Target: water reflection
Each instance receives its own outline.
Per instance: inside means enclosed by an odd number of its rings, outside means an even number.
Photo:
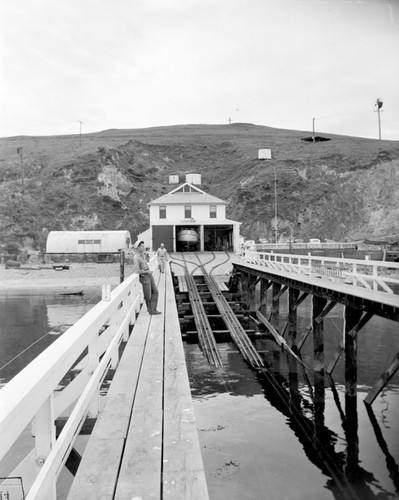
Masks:
[[[233,345],[219,344],[223,360],[223,368],[217,370],[205,364],[198,347],[186,345],[186,353],[198,426],[211,497],[220,498],[311,498],[358,499],[396,498],[399,492],[397,459],[399,455],[397,421],[399,398],[396,386],[387,389],[384,397],[392,403],[389,413],[381,416],[381,397],[376,407],[379,416],[372,419],[362,401],[369,388],[363,385],[358,386],[359,398],[346,396],[344,384],[334,384],[334,380],[319,374],[305,374],[295,360],[283,353],[270,341],[258,341],[258,349],[263,350],[268,369],[262,372],[254,373],[244,363]],[[238,464],[234,469],[234,490],[226,482],[233,469],[231,463]],[[299,478],[292,471],[300,470],[303,477]],[[274,490],[264,482],[274,484],[278,490]],[[265,404],[258,400],[262,394]],[[246,401],[245,405],[240,404],[243,397]],[[381,428],[384,417],[386,426]],[[304,453],[308,461],[302,460]],[[268,460],[270,453],[274,459]]]
[[[98,294],[91,294],[84,296],[42,295],[29,294],[16,296],[8,295],[0,295],[0,386],[5,384],[36,357],[91,308],[95,302],[99,300]]]

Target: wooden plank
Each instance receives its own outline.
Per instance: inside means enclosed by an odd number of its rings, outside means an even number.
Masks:
[[[164,385],[164,410],[163,495],[163,499],[209,499],[197,430],[192,403],[191,395],[177,311],[173,296],[170,292],[171,282],[171,276],[167,275],[167,286],[165,320],[165,362]]]
[[[151,318],[146,311],[142,311],[137,320],[123,354],[108,392],[104,409],[100,414],[87,445],[80,465],[68,496],[68,500],[84,498],[112,498],[116,485],[122,455],[130,418],[131,410],[140,374],[140,370],[143,357],[143,352]],[[107,467],[98,466],[105,463]]]
[[[162,410],[163,372],[164,314],[151,317],[150,328],[148,334],[137,388],[129,427],[115,495],[115,500],[130,499],[134,497],[153,498],[159,498],[161,494],[162,448]],[[165,299],[165,274],[162,274],[158,285],[159,294],[158,309],[163,310]]]

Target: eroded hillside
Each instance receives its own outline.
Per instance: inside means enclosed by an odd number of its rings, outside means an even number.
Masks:
[[[43,247],[49,230],[108,229],[129,229],[133,237],[149,225],[147,202],[171,190],[168,184],[168,174],[180,174],[183,182],[186,172],[202,173],[202,189],[228,201],[227,217],[243,222],[241,233],[248,238],[274,238],[275,210],[275,178],[276,174],[278,234],[281,240],[292,236],[328,238],[339,240],[399,234],[399,142],[332,136],[329,142],[313,143],[301,141],[308,133],[275,129],[247,124],[221,126],[185,126],[123,131],[114,130],[84,136],[80,147],[75,136],[51,137],[17,137],[0,140],[0,244],[14,242],[26,247]],[[272,161],[257,160],[258,148],[272,149]],[[23,150],[22,165],[17,151],[18,146]]]

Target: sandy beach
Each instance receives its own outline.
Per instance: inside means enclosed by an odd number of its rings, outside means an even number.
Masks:
[[[35,292],[44,293],[60,292],[61,293],[72,293],[82,290],[95,288],[101,291],[102,284],[110,284],[113,289],[120,283],[120,268],[119,263],[106,264],[88,263],[69,263],[70,268],[62,270],[46,269],[41,269],[38,267],[35,269],[6,269],[4,265],[0,265],[0,293],[31,293]],[[125,265],[125,278],[131,274],[133,269],[133,265]]]

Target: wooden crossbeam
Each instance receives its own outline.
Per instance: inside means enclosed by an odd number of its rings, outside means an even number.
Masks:
[[[311,327],[306,331],[304,332],[299,340],[295,345],[296,345],[298,351],[300,351],[304,343],[311,332],[312,332],[313,328]]]
[[[357,324],[352,328],[348,334],[352,336],[354,338],[357,334],[373,316],[373,313],[369,312],[366,312],[361,318]]]
[[[309,369],[307,366],[299,357],[288,345],[286,341],[277,331],[265,317],[258,311],[256,313],[259,320],[264,324],[268,331],[272,334],[276,341],[279,346],[286,350],[302,365],[306,368]]]
[[[249,285],[248,290],[255,288],[258,283],[260,282],[261,278],[259,277],[257,277],[254,282]]]
[[[276,302],[287,290],[289,288],[287,284],[280,289],[278,293],[273,296],[273,302]]]
[[[344,349],[344,345],[342,340],[336,351],[334,355],[332,360],[328,366],[326,370],[327,374],[329,374],[330,375],[334,369]]]
[[[375,399],[381,391],[386,385],[396,372],[399,368],[399,351],[394,357],[392,361],[388,367],[384,372],[379,378],[370,391],[364,401],[364,404],[371,405]]]
[[[373,314],[367,311],[361,318],[357,324],[352,328],[348,334],[349,335],[354,338],[357,334],[373,316]],[[336,351],[334,355],[332,360],[326,370],[327,374],[331,374],[333,371],[344,349],[344,344],[342,340]]]
[[[308,297],[309,293],[305,292],[303,292],[298,298],[296,302],[292,306],[291,308],[293,311],[297,309],[300,304]]]
[[[325,306],[321,312],[314,320],[317,324],[320,324],[327,314],[334,308],[337,303],[333,301],[331,301]]]

